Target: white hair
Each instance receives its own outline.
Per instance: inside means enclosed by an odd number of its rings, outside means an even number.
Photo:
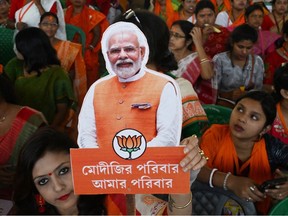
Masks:
[[[149,55],[149,48],[147,40],[145,35],[144,34],[135,24],[127,22],[118,22],[109,26],[103,34],[101,42],[101,47],[104,58],[106,63],[106,67],[110,75],[111,74],[115,74],[111,67],[110,61],[109,61],[107,52],[108,50],[109,41],[112,36],[126,32],[130,32],[136,35],[138,42],[140,47],[144,47],[145,49],[144,57],[141,64],[141,68],[145,66],[147,64]]]

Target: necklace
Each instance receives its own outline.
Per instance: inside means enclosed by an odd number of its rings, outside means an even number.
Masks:
[[[274,18],[277,29],[277,33],[281,34],[281,30],[282,31],[280,26],[279,23],[280,21],[281,23],[281,19],[278,23],[278,21],[274,12],[272,12],[272,14]],[[282,24],[283,22],[282,27],[284,25],[285,21],[285,15],[283,15],[282,17]]]

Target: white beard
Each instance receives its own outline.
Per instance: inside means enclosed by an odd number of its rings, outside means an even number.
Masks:
[[[118,60],[115,64],[111,65],[112,69],[120,78],[125,79],[129,78],[133,76],[139,71],[141,67],[142,59],[140,58],[135,62],[134,63],[131,59],[123,60]],[[121,63],[132,63],[131,67],[124,68],[116,66]]]

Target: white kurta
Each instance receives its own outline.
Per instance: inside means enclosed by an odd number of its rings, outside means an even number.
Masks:
[[[39,11],[33,1],[31,1],[23,7],[16,11],[15,16],[16,23],[20,21],[19,19],[22,15],[21,22],[27,23],[28,27],[39,27],[40,18],[41,16]],[[50,11],[50,10],[56,1],[57,5],[57,14],[59,21],[59,27],[56,33],[55,37],[62,40],[66,40],[66,36],[65,23],[64,14],[62,6],[59,0],[41,0],[42,7],[43,7],[45,11]]]

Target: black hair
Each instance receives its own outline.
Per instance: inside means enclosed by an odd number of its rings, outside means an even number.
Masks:
[[[203,0],[199,1],[196,5],[195,10],[194,12],[197,17],[197,14],[202,10],[206,8],[211,9],[215,14],[215,7],[213,3],[209,0]]]
[[[245,10],[245,15],[246,19],[248,18],[251,13],[257,10],[260,10],[264,15],[264,12],[263,7],[259,4],[251,4],[253,5],[249,5]]]
[[[276,116],[276,105],[274,100],[272,96],[268,93],[264,91],[255,90],[251,90],[253,91],[250,91],[236,100],[236,104],[242,100],[242,99],[249,98],[259,102],[261,105],[261,106],[266,118],[266,121],[264,127],[265,127],[272,124],[273,123]]]
[[[22,214],[30,215],[40,214],[38,208],[35,197],[35,195],[39,194],[34,184],[32,177],[32,172],[35,164],[46,152],[53,152],[57,153],[62,152],[69,154],[71,148],[78,148],[78,145],[65,134],[55,130],[51,127],[47,126],[39,129],[29,138],[21,150],[19,156],[17,165],[14,185],[15,187],[13,198],[16,208],[16,212]],[[104,199],[105,195],[93,195],[88,196],[84,195],[79,197],[78,204],[79,215],[86,214],[94,215],[105,214]],[[48,203],[46,203],[44,214],[59,214],[56,208]]]
[[[282,90],[280,89],[288,90],[288,64],[284,64],[286,65],[280,67],[277,69],[276,70],[273,79],[274,91],[272,94],[277,104],[279,102],[283,99],[283,97],[280,92]]]
[[[192,37],[190,34],[190,33],[194,26],[195,25],[190,22],[186,20],[178,20],[174,22],[173,21],[172,26],[174,26],[178,25],[184,34],[185,36],[185,40],[188,41],[186,40],[191,40],[191,44],[188,47],[189,50],[192,50],[192,46],[193,42]]]
[[[244,24],[237,26],[232,32],[230,35],[230,42],[228,46],[231,46],[229,47],[230,51],[232,48],[232,44],[235,43],[245,40],[253,41],[252,42],[253,44],[257,42],[258,37],[258,33],[257,32],[254,28],[247,24]]]
[[[48,37],[45,32],[38,28],[34,27],[30,27],[20,31],[15,38],[16,47],[19,53],[23,56],[24,60],[24,64],[28,73],[35,71],[40,75],[41,71],[40,70],[48,66],[55,65],[60,65],[60,62],[57,56],[56,50],[52,46]]]
[[[16,94],[15,92],[13,83],[9,78],[5,72],[2,72],[0,75],[0,99],[4,99],[7,103],[16,104],[17,104],[17,99]]]
[[[40,19],[40,23],[42,23],[43,19],[47,17],[51,16],[55,18],[57,24],[59,24],[59,20],[57,14],[56,14],[52,12],[45,12],[41,15]]]
[[[134,23],[143,32],[147,39],[150,52],[149,55],[148,63],[155,64],[158,70],[164,72],[175,70],[179,67],[172,52],[170,52],[168,48],[170,36],[169,38],[169,30],[165,22],[158,16],[153,13],[146,10],[140,10],[136,9],[135,14],[140,22],[140,24],[134,16],[132,16],[128,19],[123,16],[118,17],[115,22],[122,21]]]

